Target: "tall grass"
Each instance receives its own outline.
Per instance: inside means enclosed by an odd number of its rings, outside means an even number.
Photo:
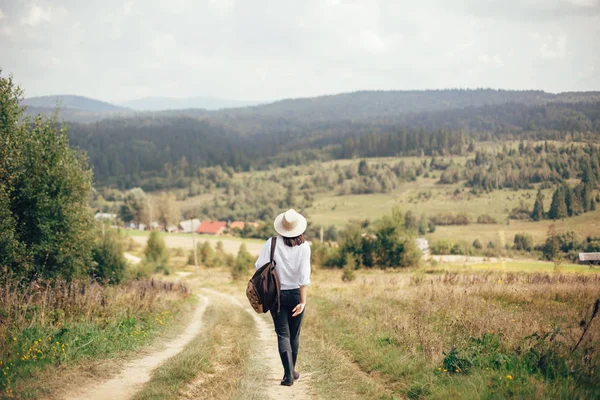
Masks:
[[[497,273],[488,272],[427,274],[422,271],[395,273],[360,272],[355,282],[342,282],[337,271],[320,271],[320,275],[311,290],[304,334],[319,337],[332,354],[341,351],[363,371],[398,397],[419,398],[563,398],[599,398],[600,382],[597,369],[600,365],[600,332],[597,321],[591,321],[594,303],[600,294],[600,275]],[[582,344],[576,348],[579,338]]]
[[[153,280],[132,281],[114,286],[105,286],[90,280],[76,280],[69,282],[60,280],[20,283],[5,275],[0,279],[0,397],[10,397],[16,394],[21,398],[41,396],[47,390],[36,384],[36,377],[49,369],[67,366],[83,358],[108,357],[117,352],[134,349],[146,343],[173,320],[181,310],[189,293],[185,285]]]

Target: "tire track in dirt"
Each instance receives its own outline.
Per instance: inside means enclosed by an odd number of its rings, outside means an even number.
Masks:
[[[174,356],[184,349],[187,344],[199,334],[202,326],[202,317],[209,303],[208,297],[198,295],[200,302],[195,311],[191,321],[182,333],[173,340],[165,344],[165,348],[159,351],[153,352],[140,359],[134,360],[126,364],[124,368],[119,375],[107,381],[84,388],[78,390],[63,397],[63,399],[68,400],[84,399],[89,400],[98,400],[127,399],[131,397],[140,389],[142,385],[150,380],[152,371],[165,361]]]
[[[266,369],[264,381],[265,393],[267,399],[275,400],[284,399],[303,400],[316,399],[315,395],[311,394],[309,383],[310,379],[310,374],[304,373],[300,370],[301,378],[290,387],[279,385],[283,375],[283,370],[277,347],[277,340],[273,326],[269,324],[263,319],[252,309],[248,306],[243,304],[234,296],[211,289],[203,288],[202,291],[228,300],[231,303],[247,311],[254,319],[259,333],[260,347],[263,351],[259,358],[265,362]]]

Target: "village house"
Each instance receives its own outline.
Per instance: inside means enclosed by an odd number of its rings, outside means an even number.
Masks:
[[[245,222],[241,221],[234,221],[229,224],[229,229],[234,230],[232,229],[236,229],[243,230],[245,226]]]
[[[220,235],[224,232],[227,227],[227,223],[219,221],[205,221],[200,224],[200,226],[196,229],[196,233],[201,234]]]
[[[191,219],[189,220],[185,220],[180,222],[179,225],[183,233],[191,233],[196,231],[200,225],[201,224],[200,220],[196,219]]]
[[[596,252],[597,253],[579,253],[579,264],[590,265],[600,265],[600,253]]]

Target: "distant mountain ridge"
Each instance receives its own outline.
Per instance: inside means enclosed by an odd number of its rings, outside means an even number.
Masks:
[[[259,102],[234,100],[210,97],[168,98],[170,97],[146,97],[144,98],[127,101],[122,103],[125,107],[141,111],[164,111],[171,110],[194,109],[219,110],[224,109],[251,106],[259,104]]]
[[[52,95],[50,96],[42,96],[27,98],[23,100],[22,104],[27,106],[44,109],[50,109],[54,110],[58,107],[62,109],[69,109],[88,112],[103,112],[128,111],[128,108],[116,105],[103,101],[77,95]]]
[[[196,97],[185,99],[171,99],[163,97],[147,98],[124,103],[132,108],[127,108],[109,103],[80,96],[46,96],[27,99],[22,103],[29,106],[27,115],[52,114],[60,103],[60,119],[75,122],[93,122],[107,118],[136,116],[208,118],[215,122],[229,124],[233,123],[254,126],[260,131],[266,119],[309,122],[344,121],[362,121],[381,118],[401,121],[414,114],[460,110],[475,107],[489,107],[507,104],[520,104],[526,106],[544,105],[557,102],[572,103],[600,101],[600,92],[568,92],[556,94],[535,90],[521,91],[482,89],[451,89],[445,90],[400,91],[360,91],[307,98],[286,99],[264,104],[203,97]]]

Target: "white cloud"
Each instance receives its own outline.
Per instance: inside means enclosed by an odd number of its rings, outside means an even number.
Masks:
[[[360,34],[360,43],[365,50],[375,52],[381,52],[386,50],[386,44],[380,36],[369,30],[363,30]]]
[[[128,15],[131,14],[132,9],[134,5],[134,2],[132,1],[127,1],[123,6],[123,13],[124,15]]]
[[[538,44],[540,57],[545,60],[564,60],[567,56],[567,37],[564,32],[557,35],[545,34],[547,35],[542,35],[536,32],[532,36],[533,40]]]
[[[49,8],[42,7],[34,4],[29,7],[27,14],[20,19],[20,23],[23,25],[36,26],[43,22],[50,22],[52,18],[52,14]]]
[[[234,0],[107,0],[102,1],[52,0],[0,0],[0,6],[6,15],[0,22],[0,64],[4,71],[14,73],[29,96],[56,93],[77,93],[107,100],[124,100],[141,95],[188,96],[205,95],[254,100],[269,100],[366,89],[411,89],[461,87],[531,88],[553,90],[600,90],[600,20],[593,2],[585,0],[430,0],[419,2],[408,0],[278,0],[263,3]],[[585,66],[597,66],[589,73]]]
[[[483,54],[479,56],[479,60],[482,64],[497,67],[503,67],[504,63],[501,57],[497,54],[493,56],[491,56],[487,54]]]

